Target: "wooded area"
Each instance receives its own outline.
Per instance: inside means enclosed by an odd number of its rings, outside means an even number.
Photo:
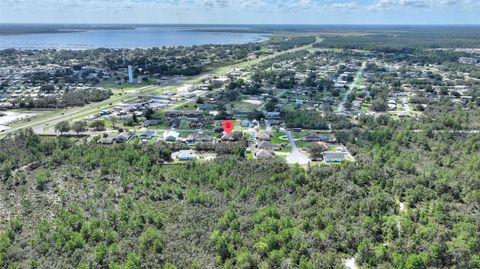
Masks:
[[[168,160],[172,150],[168,144],[126,144],[106,146],[91,143],[79,144],[65,138],[41,139],[28,130],[0,142],[2,215],[0,241],[0,264],[2,268],[321,268],[342,267],[344,259],[355,256],[362,266],[381,268],[478,268],[480,264],[479,215],[480,193],[480,136],[454,132],[447,119],[456,119],[459,128],[477,120],[479,115],[461,116],[458,111],[445,111],[435,129],[431,124],[435,111],[427,111],[429,117],[422,121],[366,117],[359,120],[359,127],[336,132],[337,138],[349,146],[356,157],[356,162],[332,166],[291,167],[279,158],[248,160],[238,155],[225,155],[210,163],[195,162],[182,165],[157,165],[160,159]]]

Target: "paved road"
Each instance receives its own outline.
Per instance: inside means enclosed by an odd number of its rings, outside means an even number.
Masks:
[[[404,111],[410,115],[411,111],[411,108],[407,97],[403,97],[402,100],[403,105],[404,107]]]
[[[113,97],[105,101],[78,108],[74,108],[70,109],[62,115],[57,115],[42,119],[35,119],[30,122],[26,122],[20,125],[11,128],[1,133],[0,134],[0,138],[10,133],[27,128],[33,128],[40,131],[51,127],[64,120],[70,120],[74,118],[84,117],[110,108],[116,105],[122,101],[128,101],[135,100],[139,96],[144,95],[149,92],[148,88],[157,89],[156,86],[149,85],[144,87],[139,88],[132,92],[126,95],[118,96]],[[312,47],[311,45],[304,46],[276,53],[262,58],[262,60],[274,57],[291,52]],[[208,76],[208,74],[202,74],[189,79],[185,78],[186,82],[190,83],[193,81],[198,81]],[[181,103],[175,104],[166,109],[175,109],[191,102],[190,100]],[[165,83],[159,86],[168,86],[171,81]],[[253,65],[257,61],[250,61],[249,64]],[[227,67],[235,67],[235,64]],[[317,43],[322,40],[317,39]],[[204,95],[204,93],[198,96]],[[112,105],[108,104],[112,103]]]
[[[124,96],[116,96],[106,100],[99,103],[93,103],[86,106],[71,109],[61,115],[52,116],[45,119],[35,120],[35,119],[30,122],[25,122],[25,123],[15,127],[13,127],[0,134],[5,135],[12,132],[22,129],[29,128],[34,128],[38,130],[41,130],[47,127],[51,127],[57,123],[65,120],[69,120],[73,118],[77,118],[83,116],[87,116],[99,111],[108,109],[118,104],[121,100],[125,100],[125,101],[134,99],[138,97],[139,93],[138,91],[153,89],[157,87],[149,86],[138,88],[135,92],[134,92]]]
[[[292,151],[287,157],[286,159],[288,164],[299,164],[304,165],[309,164],[311,160],[303,153],[298,149],[296,145],[293,137],[290,131],[284,130],[283,128],[282,132],[283,132],[287,135]]]
[[[338,108],[337,111],[337,113],[341,113],[345,112],[345,108],[344,106],[348,99],[348,96],[351,94],[355,87],[358,80],[359,79],[360,79],[363,73],[365,62],[357,73],[352,83],[349,84],[348,88],[349,88]]]

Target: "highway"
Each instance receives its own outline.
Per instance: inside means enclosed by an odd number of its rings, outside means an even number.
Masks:
[[[4,137],[8,134],[26,128],[32,128],[35,130],[42,131],[46,128],[49,128],[62,121],[77,119],[98,113],[99,112],[110,109],[118,104],[136,100],[139,96],[147,94],[154,90],[158,90],[158,87],[167,87],[171,80],[161,85],[151,85],[138,88],[131,92],[125,95],[116,95],[102,102],[94,103],[81,107],[70,108],[65,112],[56,114],[47,118],[43,118],[40,115],[38,118],[23,122],[8,129],[0,133],[0,138]],[[278,56],[287,53],[303,49],[311,48],[312,44],[295,48],[259,58],[218,68],[213,71],[217,74],[219,70],[223,70],[232,69],[238,67],[244,67],[256,64],[260,61]],[[208,76],[208,73],[198,75],[184,81],[184,83],[197,83]],[[176,109],[191,102],[191,100],[186,101],[169,106],[167,109]],[[207,93],[202,93],[197,96],[202,96]],[[322,40],[317,38],[317,42]]]
[[[23,123],[18,126],[12,127],[0,134],[2,136],[3,136],[16,131],[27,128],[32,128],[40,130],[45,128],[50,127],[62,121],[66,120],[70,120],[74,118],[83,117],[94,114],[98,112],[112,108],[123,100],[128,101],[135,100],[141,92],[145,92],[142,90],[152,90],[157,88],[153,86],[146,86],[137,89],[133,92],[125,96],[115,96],[111,98],[104,101],[98,103],[94,103],[81,107],[72,108],[68,111],[64,113],[46,118],[44,119],[40,118],[27,121]]]

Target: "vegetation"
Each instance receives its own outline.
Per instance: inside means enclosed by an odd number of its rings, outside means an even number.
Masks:
[[[192,163],[184,165],[157,165],[158,159],[168,160],[172,149],[167,144],[123,145],[103,146],[92,143],[79,144],[64,138],[41,139],[27,130],[0,142],[1,179],[0,188],[2,203],[14,222],[2,217],[0,239],[0,261],[3,267],[23,267],[100,268],[156,268],[160,266],[184,268],[277,268],[287,265],[303,268],[340,267],[346,257],[354,257],[364,267],[411,268],[446,267],[473,268],[480,266],[479,211],[479,157],[480,141],[478,135],[453,133],[447,118],[457,118],[458,127],[476,120],[477,116],[458,118],[455,111],[444,113],[443,132],[431,132],[429,118],[425,122],[367,117],[359,119],[361,127],[339,131],[336,138],[348,145],[357,158],[356,163],[307,168],[286,165],[284,161],[275,158],[250,160],[232,152],[210,163]]]
[[[67,91],[59,96],[52,95],[41,97],[35,99],[31,97],[23,98],[19,98],[13,101],[13,106],[21,108],[57,108],[75,106],[83,106],[90,103],[103,101],[109,98],[112,94],[111,90],[103,89],[95,89],[80,89],[69,91]],[[51,91],[53,92],[53,88]]]
[[[323,117],[321,112],[310,110],[298,110],[288,109],[282,112],[283,118],[287,127],[290,128],[295,128],[318,129],[324,129],[324,130],[328,129],[328,123]]]

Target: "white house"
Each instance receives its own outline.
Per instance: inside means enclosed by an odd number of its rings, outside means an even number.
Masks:
[[[180,134],[177,132],[173,130],[169,130],[171,131],[165,131],[163,135],[164,141],[170,141],[174,142],[175,141],[179,138]]]

